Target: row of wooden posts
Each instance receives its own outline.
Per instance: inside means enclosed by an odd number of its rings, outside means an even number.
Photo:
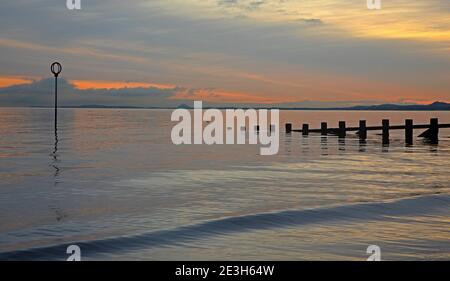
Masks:
[[[390,130],[405,130],[405,140],[406,144],[413,144],[413,133],[414,129],[428,129],[419,136],[428,139],[430,143],[438,143],[439,139],[439,128],[450,128],[450,124],[439,124],[438,118],[431,118],[430,124],[420,125],[414,125],[413,120],[409,119],[405,120],[405,125],[398,125],[390,126],[390,119],[384,119],[381,126],[367,126],[366,121],[362,119],[359,123],[359,127],[346,127],[346,121],[339,121],[339,128],[328,128],[328,124],[322,121],[320,129],[310,129],[309,124],[303,124],[302,129],[293,129],[292,124],[286,122],[285,127],[286,133],[297,132],[301,132],[305,137],[311,133],[321,133],[321,135],[325,136],[329,134],[336,135],[341,138],[345,138],[348,131],[356,131],[362,141],[367,139],[367,131],[377,130],[382,132],[383,144],[389,144],[389,134]]]

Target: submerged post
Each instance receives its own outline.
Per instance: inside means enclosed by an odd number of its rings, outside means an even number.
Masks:
[[[344,121],[339,121],[339,129],[338,136],[341,138],[345,138],[346,136],[346,122]]]
[[[389,144],[389,129],[390,127],[389,122],[390,124],[389,119],[383,119],[382,122],[382,130],[383,144]]]
[[[359,138],[362,140],[366,140],[367,138],[367,131],[366,120],[360,120],[359,123]]]
[[[303,124],[302,131],[302,135],[305,136],[309,135],[309,124]]]
[[[321,125],[321,134],[322,136],[326,136],[328,134],[328,130],[327,127],[328,127],[326,122],[322,122]]]
[[[55,101],[54,107],[54,111],[55,117],[54,116],[55,127],[55,131],[57,128],[57,108],[58,104],[57,95],[57,79],[62,70],[62,67],[60,63],[58,62],[54,62],[51,66],[51,71],[54,75],[55,79],[55,97],[54,101]]]
[[[408,145],[412,145],[413,143],[413,120],[411,119],[406,119],[405,122],[405,143]]]
[[[292,131],[292,124],[290,123],[286,123],[285,125],[285,129],[286,133],[291,133]]]

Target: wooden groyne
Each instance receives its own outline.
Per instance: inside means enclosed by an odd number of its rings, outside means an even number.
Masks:
[[[323,136],[330,135],[336,135],[342,138],[346,137],[347,132],[357,132],[361,140],[367,140],[367,131],[381,131],[383,142],[383,144],[389,144],[390,134],[391,130],[405,130],[405,140],[406,144],[413,144],[413,135],[414,129],[425,129],[425,131],[418,136],[428,139],[430,143],[438,143],[439,139],[439,128],[450,128],[450,124],[439,124],[438,118],[432,118],[429,124],[421,124],[415,125],[412,119],[406,119],[404,125],[390,125],[390,119],[383,119],[380,126],[367,126],[366,120],[361,120],[358,127],[347,127],[345,121],[339,121],[338,128],[329,128],[327,122],[321,122],[321,129],[311,129],[309,124],[303,124],[301,129],[293,129],[292,124],[287,122],[285,125],[285,129],[286,133],[297,132],[301,132],[304,137],[312,133],[319,133]]]

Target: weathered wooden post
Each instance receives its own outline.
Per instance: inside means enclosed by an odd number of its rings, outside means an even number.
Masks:
[[[367,131],[366,120],[360,120],[359,123],[359,138],[362,140],[366,140],[367,138]]]
[[[406,119],[405,122],[405,143],[408,145],[413,145],[413,120],[411,119]]]
[[[286,133],[291,133],[292,131],[292,124],[290,123],[286,123],[285,125],[285,129]]]
[[[346,122],[344,121],[339,121],[339,129],[338,136],[341,138],[345,138],[346,136]]]
[[[302,131],[302,135],[305,136],[309,135],[309,124],[303,124]]]
[[[435,144],[437,144],[439,141],[439,136],[438,138],[439,132],[439,125],[438,118],[432,118],[430,121],[430,133],[429,137],[430,143]]]
[[[326,122],[322,122],[321,125],[321,134],[322,136],[326,136],[328,132],[327,126],[328,127]]]
[[[389,131],[390,127],[389,122],[390,124],[389,119],[383,119],[382,122],[382,130],[383,144],[389,144]]]
[[[423,137],[427,139],[432,144],[437,144],[439,141],[438,137],[439,131],[439,123],[437,118],[432,118],[430,121],[430,128],[421,134],[420,133],[419,137]]]

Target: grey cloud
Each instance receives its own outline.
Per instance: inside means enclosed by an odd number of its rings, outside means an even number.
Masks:
[[[66,79],[58,79],[58,98],[60,107],[83,106],[151,107],[161,107],[174,108],[186,104],[192,107],[196,92],[200,90],[206,92],[210,93],[210,97],[216,97],[215,88],[206,88],[200,89],[180,87],[175,87],[171,89],[147,88],[99,89],[94,89],[80,90],[75,88]],[[17,85],[9,87],[0,88],[0,107],[52,107],[54,104],[54,78],[48,78],[28,84]],[[303,107],[307,108],[320,107],[320,108],[342,106],[365,105],[379,103],[379,101],[369,101],[364,101],[319,102],[315,101],[307,101],[275,104],[225,103],[203,102],[204,107],[263,107],[271,108],[274,107]],[[170,99],[180,92],[183,92],[186,99]]]
[[[218,6],[224,8],[233,8],[239,11],[245,12],[246,11],[254,11],[259,9],[262,5],[266,4],[265,0],[242,1],[236,0],[218,0],[217,3]]]
[[[301,19],[297,19],[297,21],[308,24],[316,25],[320,25],[325,23],[320,19],[314,18],[299,18]]]
[[[151,88],[102,89],[94,89],[80,90],[73,87],[74,86],[64,79],[59,79],[58,84],[58,96],[60,106],[100,105],[117,106],[139,106],[150,107],[154,106],[161,107],[178,105],[180,101],[170,100],[180,88],[167,89]],[[0,106],[52,106],[54,102],[54,78],[40,80],[30,84],[24,84],[4,88],[0,88]]]
[[[238,0],[218,0],[218,4],[219,6],[228,5],[234,5],[238,3]]]
[[[140,9],[141,1],[83,1],[83,10],[79,12],[68,11],[63,3],[59,5],[54,1],[45,0],[35,1],[16,0],[2,3],[0,11],[0,31],[5,38],[19,39],[63,49],[70,48],[89,47],[88,42],[105,40],[103,44],[95,45],[96,51],[120,55],[132,55],[151,58],[151,64],[137,65],[98,58],[94,60],[89,60],[87,64],[98,63],[93,71],[116,69],[122,66],[128,70],[144,71],[166,77],[183,77],[168,66],[164,68],[167,62],[205,64],[209,61],[184,61],[186,54],[196,52],[225,54],[238,60],[256,61],[274,65],[297,65],[318,71],[337,72],[347,74],[364,73],[373,78],[388,80],[398,77],[409,80],[411,76],[420,77],[424,67],[426,73],[440,73],[448,68],[448,64],[443,65],[442,60],[417,52],[404,52],[405,49],[421,48],[420,43],[363,40],[348,38],[322,38],[302,33],[302,26],[322,25],[322,19],[302,17],[298,20],[306,24],[254,24],[243,21],[196,19],[161,12],[156,4],[148,9]],[[23,64],[21,60],[32,55],[15,50],[2,51],[0,46],[1,53],[8,52],[12,55],[0,57],[0,64],[8,66]],[[145,53],[123,47],[123,43],[128,44],[132,43],[167,51],[157,54]],[[43,64],[46,58],[41,56],[27,62],[29,68],[33,68],[38,60]],[[246,5],[255,6],[261,5],[262,1],[245,1]],[[217,3],[240,4],[239,0],[222,0]],[[75,58],[70,61],[71,65],[79,64]],[[190,81],[186,80],[172,82],[185,84]],[[52,58],[55,54],[48,53],[48,57]],[[79,66],[77,74],[82,70]],[[230,61],[231,68],[234,62]],[[253,66],[254,70],[260,67]],[[377,65],[387,66],[382,68]]]

